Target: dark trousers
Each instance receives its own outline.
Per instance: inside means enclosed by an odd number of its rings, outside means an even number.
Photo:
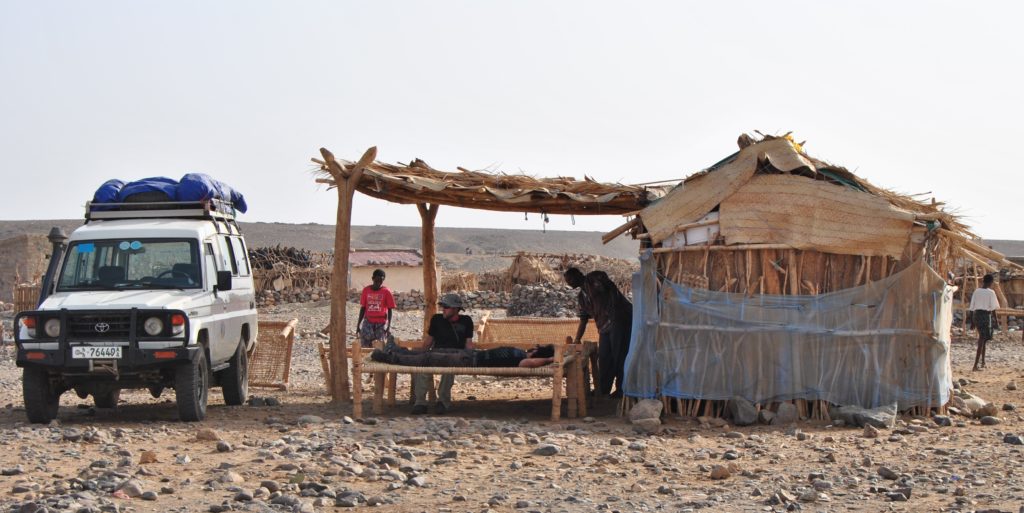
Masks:
[[[475,366],[475,354],[473,350],[448,349],[436,349],[429,351],[418,351],[396,352],[392,353],[388,363],[400,365],[430,367],[471,367]]]
[[[628,352],[631,334],[631,319],[623,319],[619,321],[613,321],[608,329],[600,334],[598,350],[598,361],[600,376],[599,390],[601,394],[607,395],[612,393],[613,385],[617,383],[617,391],[622,392],[625,359]]]

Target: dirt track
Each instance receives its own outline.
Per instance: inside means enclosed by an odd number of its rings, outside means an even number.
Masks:
[[[1023,435],[1020,410],[1003,411],[1003,404],[1021,405],[1021,390],[1006,390],[1008,382],[1024,385],[1019,331],[991,345],[988,369],[972,374],[973,343],[954,343],[954,376],[971,380],[965,388],[997,405],[1002,423],[986,427],[973,419],[954,416],[952,427],[938,427],[932,420],[902,417],[895,430],[883,430],[878,438],[865,438],[863,429],[831,427],[822,423],[801,422],[793,426],[711,427],[690,419],[669,418],[661,435],[641,435],[615,413],[614,401],[596,400],[591,418],[548,422],[549,404],[536,381],[487,378],[458,380],[456,387],[457,410],[445,416],[410,417],[404,404],[364,423],[350,423],[351,407],[329,405],[311,335],[325,324],[327,307],[285,306],[263,314],[265,319],[300,317],[300,338],[296,344],[290,391],[252,390],[253,395],[278,399],[280,406],[224,407],[216,390],[207,422],[180,424],[170,397],[154,399],[142,390],[124,394],[117,410],[94,410],[91,400],[65,393],[58,421],[50,426],[27,425],[21,405],[19,373],[6,347],[0,365],[0,465],[0,502],[7,511],[34,511],[41,505],[55,511],[321,511],[378,504],[388,511],[783,511],[788,508],[812,511],[1018,511],[1024,504],[1024,447],[1003,442],[1005,433]],[[421,319],[405,314],[396,327],[400,337],[412,337]],[[713,481],[710,470],[717,465],[733,467],[729,478]],[[893,503],[891,493],[910,487],[909,501]],[[882,467],[893,471],[892,480],[881,476]],[[403,380],[398,397],[408,397]]]

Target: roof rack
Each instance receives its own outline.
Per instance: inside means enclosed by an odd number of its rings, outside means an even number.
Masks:
[[[235,217],[236,210],[230,202],[217,199],[183,202],[141,202],[119,203],[103,203],[87,202],[85,215],[86,223],[93,220],[150,219],[166,218],[187,219],[207,219],[215,222],[220,232],[220,222],[224,223],[228,233],[239,233]]]

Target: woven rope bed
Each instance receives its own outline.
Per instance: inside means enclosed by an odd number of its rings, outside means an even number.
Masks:
[[[555,362],[546,366],[533,368],[517,367],[428,367],[395,365],[372,361],[367,354],[353,362],[353,375],[369,374],[373,376],[373,410],[375,414],[383,413],[385,388],[389,391],[388,406],[395,406],[394,391],[397,374],[427,374],[489,376],[520,378],[551,378],[551,421],[558,421],[561,416],[562,385],[564,377],[568,417],[574,418],[578,415],[586,415],[586,395],[584,391],[588,387],[583,364],[588,363],[595,344],[564,344],[567,335],[571,341],[579,320],[567,319],[535,319],[527,318],[505,319],[485,319],[481,321],[480,341],[474,345],[477,350],[505,346],[527,349],[539,344],[552,344],[555,348]],[[362,417],[362,379],[353,379],[354,405],[353,415],[357,418]]]
[[[412,374],[444,374],[467,375],[507,376],[522,377],[553,377],[558,366],[554,363],[541,367],[532,368],[512,367],[432,367],[395,365],[372,361],[369,357],[365,357],[362,364],[362,373],[390,372]],[[563,367],[574,363],[576,355],[568,355],[563,360]]]

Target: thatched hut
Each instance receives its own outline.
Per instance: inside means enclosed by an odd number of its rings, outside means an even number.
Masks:
[[[605,238],[629,232],[642,242],[640,289],[634,289],[634,332],[626,372],[626,396],[664,398],[684,414],[721,414],[727,401],[740,397],[766,408],[792,400],[803,415],[826,418],[828,404],[869,407],[896,404],[900,410],[941,408],[947,401],[952,387],[949,355],[952,291],[945,278],[959,260],[1003,263],[1003,256],[972,241],[966,227],[934,201],[920,201],[875,186],[839,167],[808,156],[790,137],[740,138],[740,151],[688,179]]]

